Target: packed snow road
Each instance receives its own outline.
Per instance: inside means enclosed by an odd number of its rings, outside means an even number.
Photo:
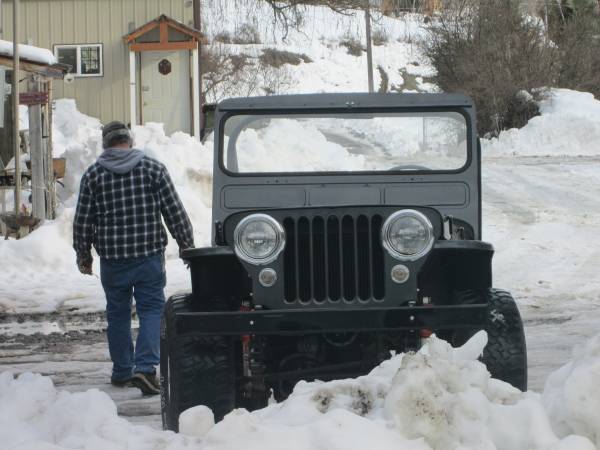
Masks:
[[[560,157],[540,157],[486,158],[483,163],[484,183],[484,238],[496,246],[494,285],[515,293],[525,322],[530,370],[530,390],[541,391],[548,375],[570,359],[572,349],[597,333],[597,325],[600,321],[600,284],[596,273],[600,260],[600,252],[596,245],[596,231],[600,225],[600,157]],[[101,312],[77,313],[77,302],[69,302],[70,312],[64,309],[48,314],[6,314],[0,317],[0,371],[19,373],[29,371],[50,375],[58,388],[77,392],[96,387],[108,393],[117,404],[119,413],[130,420],[160,426],[158,398],[143,398],[137,389],[117,389],[108,384],[110,368],[104,333],[104,318]],[[178,288],[185,287],[185,276],[180,265],[172,264],[170,276],[177,281]],[[91,305],[82,298],[82,304],[88,309]],[[103,306],[100,302],[93,302],[97,310]]]
[[[0,372],[8,371],[17,374],[25,372],[32,372],[50,376],[56,387],[73,392],[81,392],[94,388],[100,389],[108,394],[117,405],[119,415],[133,422],[142,422],[156,428],[161,428],[160,411],[160,400],[156,397],[143,397],[137,388],[116,388],[109,383],[112,365],[108,356],[105,333],[105,322],[104,313],[64,313],[20,314],[0,317]]]

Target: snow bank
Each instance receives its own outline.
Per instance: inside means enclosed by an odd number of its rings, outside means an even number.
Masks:
[[[166,448],[172,449],[190,448],[191,439],[171,433],[165,433],[146,427],[136,427],[124,419],[117,417],[117,407],[107,394],[95,389],[79,393],[72,393],[57,390],[49,378],[29,373],[24,374],[15,379],[8,373],[1,373],[0,378],[0,438],[3,448],[28,450],[63,449],[79,449],[96,450]]]
[[[474,449],[541,450],[593,450],[594,446],[586,437],[569,434],[569,430],[554,431],[538,395],[520,392],[508,384],[491,378],[484,365],[477,360],[487,340],[483,331],[461,348],[456,349],[433,336],[419,353],[396,355],[363,377],[327,382],[300,382],[288,400],[251,413],[241,409],[233,411],[220,423],[213,425],[211,412],[203,406],[190,409],[181,418],[181,435],[153,430],[143,426],[135,426],[117,416],[116,407],[107,395],[95,390],[75,394],[57,391],[49,379],[38,375],[24,374],[15,379],[8,373],[0,374],[0,441],[9,448],[30,449],[55,449],[78,448],[110,450],[124,448],[132,450],[151,448],[185,449],[306,450],[314,449],[347,450],[373,448],[380,450]],[[588,407],[582,395],[590,385],[585,384],[567,397],[574,407],[579,406],[579,420],[590,425],[585,434],[598,433],[597,409]],[[580,368],[581,376],[591,380],[597,375],[592,362],[598,355],[598,342],[594,354],[585,353],[575,362]],[[556,385],[560,388],[562,378],[558,375]]]
[[[3,267],[0,280],[0,312],[45,312],[63,308],[91,309],[96,310],[104,308],[103,292],[98,278],[80,275],[75,265],[75,254],[72,248],[72,222],[77,201],[80,180],[83,173],[96,159],[102,151],[100,121],[80,113],[73,100],[58,100],[56,104],[53,127],[54,156],[67,158],[67,172],[64,180],[64,187],[58,186],[57,193],[59,203],[58,218],[53,221],[47,221],[31,235],[18,241],[12,240],[0,240],[0,261],[11,261]],[[153,123],[134,129],[136,146],[167,166],[194,226],[196,244],[200,246],[208,244],[210,240],[210,224],[212,149],[203,145],[184,133],[176,133],[169,137],[165,135],[162,125]],[[168,293],[188,288],[189,276],[179,258],[176,243],[171,240],[167,249],[167,270],[169,278]],[[93,272],[99,273],[97,260]]]
[[[598,380],[600,380],[600,335],[597,335],[584,346],[575,348],[573,360],[552,374],[548,379],[542,397],[542,401],[548,413],[552,425],[558,436],[565,436],[572,433],[588,437],[600,448],[600,390],[598,386]]]
[[[352,155],[341,145],[330,141],[314,123],[308,123],[290,119],[280,119],[272,122],[264,129],[257,131],[251,128],[245,129],[236,143],[238,149],[239,167],[240,172],[284,172],[305,171],[312,172],[364,170],[365,160],[364,155]],[[301,137],[300,139],[289,137]]]
[[[22,44],[18,44],[20,58],[30,61],[49,65],[56,64],[57,60],[53,53],[47,49]],[[11,57],[13,56],[13,42],[11,41],[0,40],[0,54]]]
[[[540,106],[541,115],[531,119],[526,126],[521,129],[513,129],[502,132],[499,137],[488,141],[483,141],[485,155],[498,156],[509,154],[523,156],[595,156],[600,155],[600,100],[594,98],[593,94],[563,89],[552,89],[546,99],[541,101]]]

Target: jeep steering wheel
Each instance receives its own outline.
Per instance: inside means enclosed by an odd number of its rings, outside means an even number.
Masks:
[[[390,171],[411,170],[430,170],[429,168],[421,165],[413,164],[409,164],[405,165],[402,165],[396,166],[390,169]]]

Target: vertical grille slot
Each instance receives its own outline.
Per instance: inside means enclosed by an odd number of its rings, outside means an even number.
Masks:
[[[309,222],[306,217],[303,217],[298,220],[297,226],[298,258],[298,267],[297,272],[299,275],[299,300],[302,302],[309,302],[311,299],[311,274],[312,270],[311,251],[311,237],[309,233],[310,229]]]
[[[285,277],[284,293],[286,302],[294,302],[298,297],[298,278],[296,272],[298,266],[297,263],[297,254],[296,250],[297,246],[296,231],[294,219],[288,218],[284,220],[284,228],[286,235],[286,246],[284,254],[284,279]]]
[[[330,216],[327,221],[328,264],[329,286],[329,299],[335,302],[341,300],[341,272],[340,257],[341,251],[339,235],[339,219],[334,216]]]
[[[365,301],[369,299],[371,295],[372,264],[370,256],[371,237],[370,236],[370,226],[368,218],[364,215],[358,216],[357,225],[357,237],[356,242],[357,246],[358,277],[358,299]]]
[[[385,268],[384,259],[384,251],[381,244],[380,233],[383,223],[383,217],[376,215],[372,217],[371,228],[371,254],[373,259],[371,267],[373,280],[373,290],[372,295],[375,300],[383,300],[385,296],[385,276],[384,272]]]
[[[327,217],[319,216],[312,217],[286,218],[283,223],[287,239],[284,255],[284,293],[286,302],[316,303],[345,301],[349,302],[377,300],[382,300],[385,295],[384,255],[379,235],[383,221],[380,215],[367,216],[363,214],[358,216],[345,215],[341,216],[331,215]]]
[[[313,220],[312,234],[313,238],[313,287],[314,301],[321,302],[325,301],[327,293],[326,280],[327,268],[325,260],[326,249],[325,246],[325,230],[324,219],[321,217],[315,217]]]
[[[342,220],[342,228],[341,232],[342,244],[342,248],[343,292],[344,299],[350,301],[356,298],[355,280],[356,276],[355,244],[354,221],[351,216],[344,216]]]

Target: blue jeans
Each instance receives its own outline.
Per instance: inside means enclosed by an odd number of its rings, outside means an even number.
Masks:
[[[107,301],[106,311],[108,324],[107,333],[110,356],[113,363],[112,380],[124,380],[139,372],[150,373],[155,371],[155,366],[159,364],[160,324],[162,311],[165,301],[164,290],[166,279],[163,254],[159,254],[154,256],[122,259],[101,259],[101,279]],[[139,317],[139,331],[134,351],[131,329],[131,318],[132,296],[136,301],[136,310]]]

